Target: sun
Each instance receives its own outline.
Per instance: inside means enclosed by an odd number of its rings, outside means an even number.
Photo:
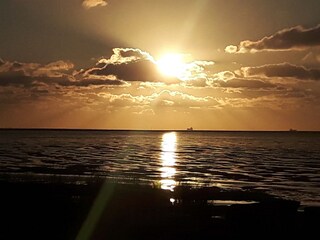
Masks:
[[[189,66],[188,65],[184,60],[184,54],[170,53],[163,56],[155,62],[160,72],[164,75],[170,77],[174,77],[178,78],[182,80],[186,75],[188,71]]]

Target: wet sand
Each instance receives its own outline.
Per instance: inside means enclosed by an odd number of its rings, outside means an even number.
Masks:
[[[154,186],[147,186],[106,182],[100,179],[92,179],[84,184],[65,182],[8,181],[0,180],[1,194],[1,224],[0,239],[203,239],[243,237],[253,237],[298,236],[305,237],[312,233],[316,233],[319,227],[320,207],[301,207],[299,202],[280,199],[262,192],[250,190],[224,190],[217,188],[210,188],[192,189],[188,187],[178,187],[172,192],[159,189]]]

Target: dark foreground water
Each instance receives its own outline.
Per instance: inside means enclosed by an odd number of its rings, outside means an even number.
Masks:
[[[189,185],[197,187],[206,186],[216,186],[221,188],[244,189],[261,189],[280,197],[300,201],[305,205],[320,205],[320,132],[195,132],[127,131],[97,131],[33,130],[0,130],[0,177],[5,178],[28,178],[32,177],[41,179],[51,177],[79,178],[102,177],[121,182],[132,182],[144,184],[150,184],[174,191],[176,185]]]

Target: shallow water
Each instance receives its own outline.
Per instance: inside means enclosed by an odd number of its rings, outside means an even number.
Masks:
[[[320,205],[320,132],[195,132],[127,131],[78,131],[48,130],[0,130],[0,175],[4,176],[20,174],[66,176],[97,176],[144,184],[151,183],[173,191],[176,185],[209,186],[240,189],[250,188],[261,189],[281,197],[297,200],[307,205]]]

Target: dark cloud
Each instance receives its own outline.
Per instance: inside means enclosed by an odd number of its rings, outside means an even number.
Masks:
[[[24,75],[23,72],[16,72],[18,73],[10,74],[0,73],[0,86],[8,86],[15,85],[27,87],[32,85],[33,79],[29,76]]]
[[[318,52],[310,52],[306,54],[302,59],[303,65],[306,66],[313,68],[315,68],[319,67],[320,61],[320,53]]]
[[[215,81],[215,85],[216,84],[221,87],[228,88],[237,88],[256,89],[265,89],[274,88],[276,87],[274,84],[267,82],[259,80],[254,80],[236,79],[230,79],[232,80],[224,81],[218,80],[220,81]]]
[[[83,87],[94,86],[113,85],[118,86],[123,85],[127,85],[127,83],[121,80],[102,79],[85,79],[81,80],[71,81],[67,79],[63,79],[63,81],[55,82],[58,84],[62,86],[76,86]]]
[[[235,46],[231,45],[226,47],[225,51],[231,53],[243,53],[247,52],[268,51],[291,50],[295,50],[304,49],[317,46],[320,46],[320,24],[315,27],[311,28],[305,28],[301,26],[297,26],[292,28],[284,29],[270,36],[262,38],[262,39],[257,41],[253,41],[247,40],[240,42],[239,46]]]
[[[320,69],[309,69],[302,66],[298,66],[287,63],[283,63],[279,64],[275,64],[265,65],[257,67],[249,67],[241,68],[241,70],[245,76],[253,76],[272,77],[293,78],[301,80],[320,80]]]
[[[122,58],[127,58],[127,57],[131,58],[132,57],[138,59],[147,59],[151,57],[151,56],[145,53],[138,49],[124,48],[118,48],[118,52],[119,56],[124,57]]]
[[[70,73],[67,72],[75,66],[71,62],[67,61],[58,61],[50,63],[43,65],[36,63],[25,63],[4,61],[2,60],[0,64],[0,86],[8,86],[12,85],[16,86],[31,87],[40,83],[42,83],[47,85],[54,84],[62,86],[75,86],[84,87],[92,85],[126,85],[127,83],[123,81],[119,80],[104,78],[96,78],[88,76],[85,77],[80,75],[76,78]]]
[[[80,87],[95,86],[113,85],[118,86],[123,85],[127,85],[129,84],[124,81],[120,80],[104,79],[89,79],[73,80],[72,77],[68,76],[68,75],[60,77],[34,77],[26,76],[21,74],[7,75],[0,74],[0,86],[7,86],[16,85],[26,87],[31,87],[40,83],[43,83],[49,85],[54,85],[54,84],[62,86],[76,86]]]
[[[195,88],[201,88],[208,87],[211,85],[209,84],[208,83],[208,82],[206,78],[198,78],[198,79],[187,81],[184,82],[185,86]]]
[[[113,75],[122,80],[127,81],[155,82],[163,82],[172,83],[179,82],[179,80],[175,78],[170,78],[162,76],[157,68],[155,64],[148,60],[137,60],[126,63],[116,64],[107,64],[102,68],[95,68],[88,71],[87,70],[87,74],[92,75],[104,76]]]
[[[43,65],[36,63],[23,63],[15,61],[13,62],[7,61],[3,61],[3,62],[0,66],[0,73],[21,72],[22,72],[27,76],[60,76],[65,72],[74,68],[74,64],[69,61],[64,61],[61,60],[53,62]]]
[[[155,82],[174,83],[178,83],[181,81],[179,79],[172,77],[167,77],[161,74],[153,58],[149,54],[138,49],[124,49],[116,48],[113,55],[108,59],[102,59],[97,63],[97,67],[89,69],[84,72],[80,72],[86,76],[109,76],[111,75],[116,77],[117,79],[125,81]],[[102,63],[105,66],[101,66]]]

